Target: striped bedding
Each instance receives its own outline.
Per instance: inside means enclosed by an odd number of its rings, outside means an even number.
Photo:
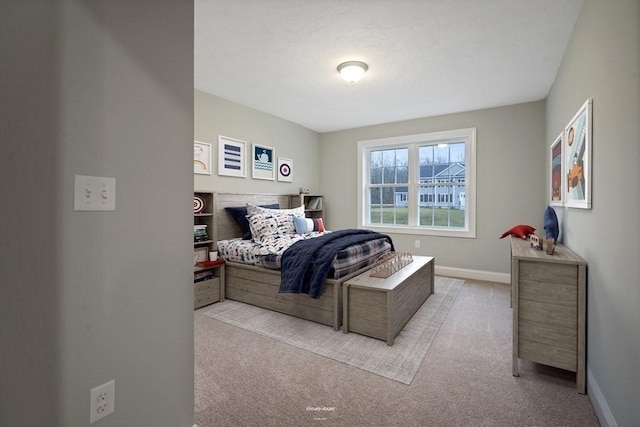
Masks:
[[[328,278],[338,279],[374,263],[379,256],[390,251],[391,246],[385,238],[380,238],[351,246],[339,252],[332,263]],[[279,270],[281,266],[281,258],[285,248],[266,255],[262,255],[261,245],[249,240],[231,239],[218,242],[219,255],[227,261],[259,266]],[[300,235],[291,239],[289,246],[303,238],[313,238],[323,233],[315,233],[315,235],[300,237]]]

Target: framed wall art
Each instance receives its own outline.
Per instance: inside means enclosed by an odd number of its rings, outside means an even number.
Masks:
[[[565,206],[574,208],[591,209],[592,139],[592,99],[588,99],[580,108],[565,128],[563,145],[565,186],[566,196],[564,200]]]
[[[218,140],[218,175],[222,175],[246,178],[246,142],[241,140],[231,138],[219,135]]]
[[[208,247],[206,246],[201,246],[203,247],[198,247],[194,248],[194,265],[195,265],[200,262],[203,262],[208,261]]]
[[[278,157],[278,181],[285,182],[293,182],[293,160],[281,157]]]
[[[564,172],[563,174],[564,159],[562,155],[563,151],[563,137],[564,133],[562,131],[550,146],[550,173],[549,204],[553,206],[562,206],[564,201]]]
[[[211,144],[204,142],[194,141],[194,174],[204,174],[211,175]]]
[[[275,155],[274,148],[254,143],[253,145],[252,158],[252,176],[254,179],[275,180],[275,168],[274,159],[275,161],[274,153]]]

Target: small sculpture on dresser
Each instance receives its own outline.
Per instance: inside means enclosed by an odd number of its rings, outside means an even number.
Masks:
[[[549,255],[553,255],[555,250],[554,239],[552,238],[547,238],[546,240],[545,238],[546,252]]]
[[[414,261],[410,253],[389,253],[384,255],[383,255],[378,259],[378,263],[371,270],[370,277],[387,278],[409,264]]]
[[[529,237],[530,243],[530,247],[535,248],[539,250],[543,250],[542,240],[540,237],[532,233]]]

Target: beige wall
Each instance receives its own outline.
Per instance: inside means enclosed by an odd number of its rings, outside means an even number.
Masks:
[[[507,274],[509,270],[509,241],[497,239],[507,229],[514,225],[522,223],[530,224],[542,230],[544,203],[544,173],[546,149],[543,145],[544,135],[545,105],[543,101],[512,106],[391,123],[323,134],[321,140],[321,157],[322,171],[319,185],[326,196],[327,218],[333,229],[356,227],[356,147],[357,141],[472,127],[477,127],[477,239],[392,234],[396,250],[405,251],[418,255],[436,256],[436,265],[442,266]],[[421,242],[420,248],[416,250],[414,242],[418,238]]]
[[[0,188],[2,208],[0,212],[0,426],[89,426],[89,389],[115,378],[116,412],[98,423],[102,426],[193,426],[193,295],[191,262],[193,101],[193,3],[176,0],[36,0],[2,2],[0,17]],[[116,210],[111,212],[74,212],[73,189],[75,174],[116,177]]]
[[[195,140],[212,144],[212,160],[213,170],[212,175],[194,175],[194,188],[200,190],[224,192],[247,192],[289,194],[298,194],[298,187],[308,187],[317,192],[320,166],[318,161],[319,155],[319,134],[302,126],[245,106],[196,90],[195,95]],[[274,147],[276,157],[284,157],[293,160],[293,183],[277,182],[277,174],[275,181],[255,179],[251,178],[251,158],[250,153],[252,142]],[[242,178],[217,175],[217,148],[219,135],[247,141],[247,178]]]
[[[588,261],[588,332],[587,343],[588,391],[604,425],[635,426],[640,425],[640,246],[635,230],[640,210],[640,172],[637,165],[640,158],[640,4],[637,0],[620,0],[610,1],[586,0],[548,99],[546,140],[549,144],[588,97],[593,99],[593,127],[592,210],[565,208],[563,226],[566,243]]]

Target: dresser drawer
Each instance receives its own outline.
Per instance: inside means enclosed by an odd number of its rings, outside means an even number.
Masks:
[[[577,330],[574,328],[570,328],[527,320],[520,320],[518,327],[518,333],[520,338],[529,341],[570,349],[575,349],[577,345]]]
[[[208,280],[194,283],[194,308],[199,308],[206,305],[216,302],[220,301],[220,277],[215,277]]]
[[[578,292],[576,283],[570,284],[553,283],[536,281],[527,279],[522,279],[519,284],[519,299],[535,301],[552,304],[556,304],[576,307]]]
[[[549,263],[551,262],[537,262],[523,261],[519,263],[519,281],[527,280],[552,283],[572,285],[576,285],[578,278],[578,271],[576,265]]]
[[[533,362],[539,363],[575,372],[577,371],[577,353],[575,348],[571,349],[529,341],[519,337],[518,342],[518,357],[529,360]]]
[[[518,303],[518,321],[529,320],[529,321],[560,326],[568,328],[577,328],[577,307],[573,307],[539,302],[520,299]]]

